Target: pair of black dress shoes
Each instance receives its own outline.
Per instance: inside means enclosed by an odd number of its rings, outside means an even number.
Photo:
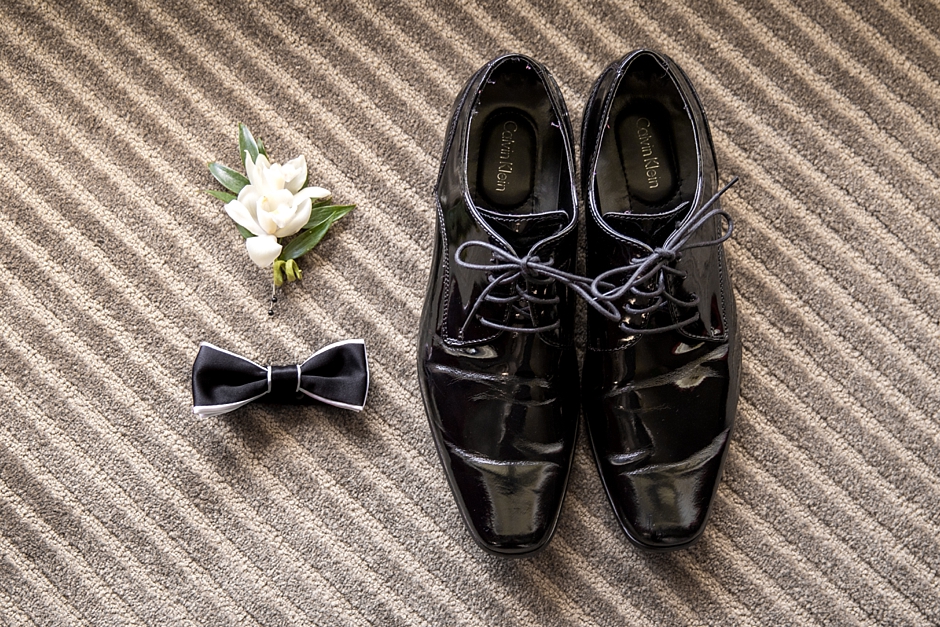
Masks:
[[[637,50],[608,67],[599,78],[586,105],[581,134],[581,191],[586,211],[587,273],[576,273],[578,213],[572,133],[564,100],[553,78],[540,63],[519,54],[500,56],[476,72],[458,97],[445,143],[437,191],[438,227],[418,346],[418,375],[433,436],[457,503],[475,541],[487,551],[502,555],[526,555],[546,546],[555,528],[568,481],[582,403],[600,476],[616,515],[628,538],[640,547],[656,550],[686,547],[700,536],[719,480],[735,414],[739,387],[740,351],[733,294],[721,243],[731,234],[731,220],[720,208],[715,155],[702,107],[686,75],[670,58],[648,50]],[[573,328],[577,298],[589,303],[584,361],[580,386]]]

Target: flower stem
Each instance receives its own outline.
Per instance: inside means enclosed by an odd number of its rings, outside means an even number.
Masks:
[[[277,285],[274,283],[272,283],[272,293],[270,301],[271,305],[268,311],[269,316],[273,316],[275,313],[274,307],[277,302]]]

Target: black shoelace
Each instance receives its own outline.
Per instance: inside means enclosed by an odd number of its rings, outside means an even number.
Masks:
[[[537,333],[556,329],[561,324],[559,319],[547,325],[538,325],[532,305],[554,305],[560,302],[559,296],[544,298],[533,294],[521,285],[519,279],[524,279],[525,285],[548,285],[557,280],[569,286],[589,302],[593,299],[587,289],[591,282],[586,278],[555,268],[553,257],[544,262],[536,255],[528,254],[522,258],[485,241],[468,241],[461,245],[455,253],[456,263],[463,267],[487,272],[488,283],[474,303],[461,330],[462,336],[471,321],[476,317],[482,325],[498,330],[525,333]],[[512,327],[478,316],[477,311],[484,302],[509,304],[515,312],[531,320],[532,327]],[[473,264],[462,259],[462,252],[472,246],[480,247],[491,251],[492,264]],[[511,284],[513,293],[507,296],[498,296],[492,292],[501,286]]]
[[[593,279],[566,272],[555,267],[553,257],[545,261],[530,253],[521,257],[487,242],[471,241],[463,243],[455,253],[455,262],[462,267],[487,272],[488,283],[474,303],[461,330],[461,337],[475,317],[483,325],[496,330],[523,333],[536,333],[554,330],[560,325],[560,319],[546,325],[538,325],[532,305],[550,306],[560,303],[560,297],[544,298],[531,293],[527,288],[531,285],[549,285],[557,280],[570,288],[607,319],[620,322],[621,330],[634,335],[658,333],[681,328],[700,320],[699,313],[672,325],[649,328],[634,328],[622,322],[624,315],[640,315],[654,312],[670,304],[685,308],[696,307],[699,303],[698,295],[687,301],[673,296],[667,289],[667,274],[685,278],[686,274],[669,265],[681,258],[683,252],[695,248],[720,245],[732,235],[733,222],[729,214],[711,206],[739,179],[735,177],[699,208],[691,213],[663,243],[644,257],[637,257],[630,264],[606,271]],[[476,313],[484,302],[506,304],[532,324],[528,327],[510,326],[490,320]],[[694,233],[715,216],[721,216],[727,224],[727,229],[717,239],[688,244]],[[463,251],[472,246],[481,247],[490,251],[492,262],[488,264],[475,264],[462,260]],[[635,308],[625,304],[619,308],[613,303],[631,295],[651,302],[648,306]],[[513,293],[503,297],[493,293],[498,287],[511,284]],[[689,203],[684,203],[673,211],[678,215]],[[609,280],[626,277],[625,281],[618,285]],[[653,289],[642,288],[655,280]]]

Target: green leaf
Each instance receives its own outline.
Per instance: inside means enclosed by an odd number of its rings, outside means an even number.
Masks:
[[[315,208],[323,206],[328,205],[332,202],[332,196],[326,196],[328,197],[312,202],[312,208]]]
[[[258,152],[263,155],[267,157],[268,156],[266,150],[266,149],[261,138],[260,137],[256,140]]]
[[[259,153],[259,147],[255,139],[246,125],[239,123],[238,128],[239,156],[242,163],[245,161],[245,152],[249,154],[253,163],[256,161]]]
[[[249,184],[248,179],[240,173],[217,162],[212,162],[207,165],[210,173],[225,187],[233,193],[238,194],[242,188]]]
[[[237,198],[235,195],[225,192],[214,190],[201,190],[206,193],[226,203]]]
[[[238,224],[235,225],[235,226],[243,237],[247,239],[247,238],[254,237],[255,235],[249,231],[249,230],[242,226]]]
[[[312,209],[310,218],[302,229],[311,229],[327,221],[334,222],[340,219],[357,206],[355,205],[328,205],[326,206],[316,207]]]
[[[332,224],[332,220],[328,220],[317,226],[309,230],[304,231],[285,246],[280,254],[279,259],[287,260],[296,259],[312,249],[320,242]]]

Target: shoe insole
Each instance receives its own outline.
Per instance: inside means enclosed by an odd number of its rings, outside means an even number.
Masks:
[[[478,171],[477,189],[494,210],[507,211],[520,207],[533,193],[537,146],[535,128],[526,115],[517,109],[505,108],[492,113],[484,124]]]
[[[641,103],[624,110],[616,123],[616,135],[622,168],[630,198],[631,211],[635,213],[656,213],[660,206],[676,194],[679,182],[674,156],[673,137],[669,116],[654,103]]]

